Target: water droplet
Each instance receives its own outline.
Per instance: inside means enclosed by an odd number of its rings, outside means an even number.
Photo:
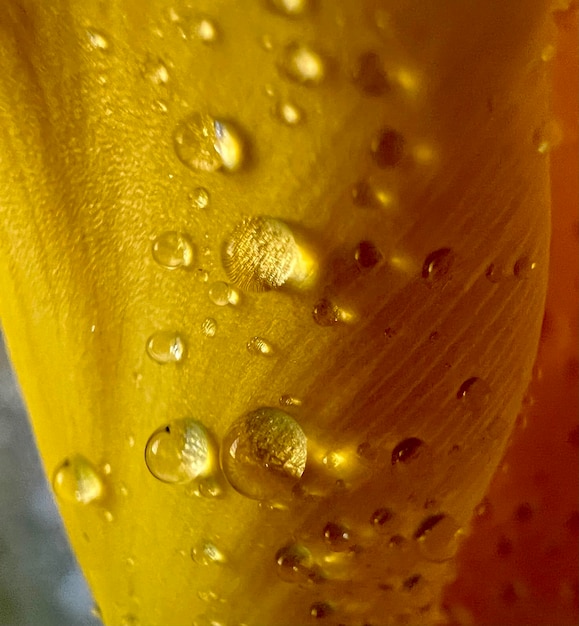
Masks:
[[[210,438],[206,429],[200,422],[190,419],[179,419],[159,428],[150,437],[145,448],[145,459],[147,467],[153,476],[162,482],[180,484],[188,483],[198,477],[208,473],[212,465]]]
[[[277,104],[276,109],[276,114],[280,120],[289,126],[296,126],[303,120],[303,112],[298,106],[289,101],[282,101]]]
[[[313,309],[313,320],[319,325],[324,327],[336,325],[341,320],[341,312],[339,308],[327,299],[324,298],[317,302]]]
[[[109,523],[113,522],[114,520],[114,516],[112,512],[108,510],[105,510],[103,514],[103,516],[106,522]]]
[[[198,482],[197,486],[198,496],[206,498],[220,498],[224,496],[224,490],[221,482],[216,476],[207,476]]]
[[[99,50],[104,51],[108,50],[110,46],[108,39],[103,33],[93,29],[88,29],[87,33],[89,40],[90,45],[95,49]]]
[[[381,96],[389,90],[389,84],[383,63],[378,55],[373,52],[368,52],[363,54],[359,57],[357,65],[354,71],[354,82],[359,89],[364,93],[371,96]]]
[[[307,45],[300,43],[291,43],[285,47],[281,67],[284,74],[292,80],[298,83],[306,85],[317,85],[324,79],[326,70],[324,61],[320,55]]]
[[[535,131],[533,135],[533,142],[538,152],[543,155],[547,154],[561,143],[563,135],[560,125],[558,124],[556,120],[551,120]]]
[[[238,303],[239,299],[239,295],[236,290],[232,288],[229,284],[222,281],[216,281],[210,287],[208,293],[210,299],[215,305],[219,306],[234,305]]]
[[[520,280],[529,278],[537,268],[537,263],[532,261],[527,257],[522,257],[517,260],[514,266],[513,271],[514,277]]]
[[[187,268],[193,263],[194,257],[194,247],[188,235],[175,231],[168,231],[158,236],[154,241],[152,247],[152,254],[154,259],[158,264],[167,269],[172,270],[179,268]]]
[[[160,59],[147,59],[145,62],[143,75],[155,85],[160,86],[166,85],[169,81],[170,77],[166,64]]]
[[[201,283],[204,283],[208,282],[209,278],[209,272],[201,268],[197,270],[196,275],[197,280]]]
[[[414,538],[416,539],[419,545],[420,551],[425,558],[431,561],[441,562],[451,558],[456,554],[461,533],[461,526],[451,517],[444,514],[437,514],[428,517],[422,522],[414,534]]]
[[[478,377],[471,377],[462,383],[456,395],[458,399],[463,401],[471,411],[480,411],[488,403],[491,392],[490,386],[482,379]]]
[[[488,280],[493,283],[498,283],[505,278],[505,273],[503,267],[502,267],[496,263],[491,263],[486,270],[485,275]]]
[[[247,345],[247,349],[251,354],[260,355],[271,355],[273,351],[272,346],[264,339],[258,336],[254,336],[248,341]]]
[[[99,499],[104,495],[104,484],[98,471],[93,464],[82,455],[75,455],[64,460],[56,469],[53,476],[53,488],[57,496],[62,499],[71,502],[86,504]]]
[[[219,121],[207,114],[195,113],[180,122],[176,127],[173,138],[175,150],[179,159],[184,165],[193,170],[211,172],[223,168],[229,171],[234,171],[240,168],[243,162],[244,154],[243,143],[239,134],[234,125],[229,122]]]
[[[282,406],[301,406],[302,402],[299,398],[295,397],[288,394],[283,394],[279,399],[279,404]]]
[[[227,562],[227,559],[225,555],[212,541],[205,540],[200,542],[197,546],[193,547],[191,551],[191,557],[196,563],[200,565],[223,564]]]
[[[361,241],[358,245],[355,252],[355,259],[359,268],[362,270],[366,270],[374,267],[382,261],[383,256],[379,249],[370,241]]]
[[[341,552],[345,551],[349,548],[350,538],[350,532],[348,528],[341,524],[330,522],[324,527],[323,534],[326,543],[331,551],[336,552]]]
[[[151,359],[160,364],[174,363],[182,361],[185,355],[186,349],[186,345],[181,335],[172,331],[159,331],[150,336],[146,344],[146,352]]]
[[[420,457],[424,443],[423,441],[416,437],[412,437],[403,440],[392,450],[391,461],[392,465],[399,463],[408,463],[414,461]]]
[[[213,338],[217,331],[217,322],[212,318],[206,318],[202,323],[201,327],[202,333],[206,336],[204,337]]]
[[[270,0],[270,5],[281,13],[289,17],[296,17],[303,14],[307,9],[310,0]]]
[[[322,619],[328,617],[333,611],[333,607],[329,603],[325,602],[316,602],[311,605],[310,610],[310,615],[314,618],[318,619]]]
[[[223,262],[226,272],[233,283],[248,291],[261,291],[278,288],[287,282],[303,284],[310,280],[314,265],[296,241],[291,230],[285,223],[270,217],[253,217],[244,219],[235,229],[226,242],[223,253]]]
[[[277,573],[282,580],[289,583],[302,583],[312,579],[312,577],[315,573],[315,565],[313,557],[310,551],[304,546],[300,544],[292,543],[281,548],[275,555],[275,560],[278,566]]]
[[[210,202],[210,195],[207,189],[203,187],[199,187],[194,189],[189,196],[193,207],[197,209],[208,209]]]
[[[228,481],[239,493],[253,499],[263,500],[278,497],[285,492],[289,492],[301,477],[305,468],[307,457],[307,439],[299,424],[290,416],[281,410],[264,407],[248,413],[232,425],[224,438],[221,450],[221,464]]]
[[[405,141],[403,136],[393,129],[387,128],[381,131],[374,139],[371,144],[371,152],[375,163],[379,168],[383,169],[396,167],[402,159],[404,152]]]
[[[203,43],[208,44],[212,44],[216,42],[218,38],[218,31],[216,26],[214,22],[207,18],[202,18],[197,21],[194,28],[194,31],[196,35]]]
[[[376,530],[380,532],[386,532],[389,528],[390,524],[394,518],[395,514],[390,508],[383,507],[376,510],[372,515],[371,519],[371,523]]]
[[[443,279],[448,280],[450,270],[454,260],[454,256],[450,248],[441,248],[429,254],[424,261],[422,269],[422,277],[428,281],[437,282]]]

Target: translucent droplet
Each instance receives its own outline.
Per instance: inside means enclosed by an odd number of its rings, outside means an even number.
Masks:
[[[285,47],[282,61],[281,68],[286,76],[292,80],[301,84],[310,85],[317,85],[324,79],[326,70],[324,61],[320,55],[307,45],[299,43],[292,43]]]
[[[372,515],[371,519],[371,523],[376,530],[380,532],[387,532],[395,515],[393,511],[389,508],[384,507],[376,510]]]
[[[299,398],[288,394],[283,394],[279,399],[279,404],[282,406],[301,406],[302,402]]]
[[[95,49],[99,50],[104,51],[108,50],[110,46],[108,39],[103,33],[93,29],[89,29],[87,33],[89,40],[90,45]]]
[[[313,271],[312,262],[297,243],[291,230],[285,223],[270,217],[253,217],[244,219],[235,229],[226,242],[223,253],[223,263],[230,280],[243,289],[250,291],[261,291],[278,288],[288,282],[303,284],[309,280]]]
[[[296,17],[304,13],[307,9],[310,0],[270,0],[271,6],[284,15],[291,17]]]
[[[520,257],[516,262],[513,269],[513,273],[515,277],[520,280],[526,279],[530,277],[537,268],[537,263],[533,261],[527,257]]]
[[[312,315],[314,320],[318,325],[326,327],[334,325],[341,321],[341,309],[327,299],[324,298],[317,302],[313,309]]]
[[[150,336],[146,344],[146,352],[151,359],[160,364],[174,363],[182,361],[185,355],[186,349],[186,345],[184,340],[181,335],[172,331],[159,331]]]
[[[396,167],[402,159],[404,152],[405,141],[403,136],[393,129],[387,128],[381,131],[374,139],[371,144],[371,152],[375,163],[379,168],[384,169]]]
[[[223,497],[224,493],[222,482],[215,476],[208,476],[200,480],[197,485],[198,495],[205,498],[219,498]]]
[[[429,254],[424,261],[422,269],[422,277],[428,281],[435,282],[448,279],[450,270],[454,260],[454,256],[450,248],[441,248]]]
[[[366,94],[374,97],[384,95],[389,89],[389,83],[380,57],[375,52],[368,52],[361,55],[358,60],[357,66],[354,71],[354,82],[361,91]]]
[[[350,532],[348,528],[341,524],[330,522],[324,527],[323,534],[326,543],[331,551],[336,552],[343,552],[349,548],[350,540]]]
[[[289,583],[303,583],[311,579],[315,572],[314,568],[315,564],[311,552],[304,546],[300,544],[292,543],[281,548],[275,555],[275,559],[278,566],[277,573],[282,580]]]
[[[243,164],[243,143],[238,132],[231,123],[216,120],[207,114],[195,113],[178,123],[173,136],[176,154],[183,164],[193,170],[211,172],[223,168],[229,171],[236,171]]]
[[[333,606],[326,602],[314,602],[310,607],[310,614],[313,618],[318,619],[322,619],[328,617],[333,611]]]
[[[212,541],[205,540],[200,542],[197,546],[193,547],[191,551],[191,557],[196,563],[200,565],[223,564],[227,562],[227,559],[225,555]]]
[[[260,355],[271,355],[273,351],[272,346],[264,339],[258,336],[254,336],[248,341],[247,345],[247,349],[251,354]]]
[[[210,203],[210,195],[207,189],[203,187],[199,187],[194,189],[190,196],[191,201],[194,208],[199,209],[207,209]]]
[[[441,562],[450,559],[456,554],[461,533],[461,526],[451,517],[444,514],[436,514],[427,518],[423,521],[415,532],[414,537],[418,542],[421,554],[427,559],[432,561]]]
[[[207,44],[211,44],[216,42],[218,38],[218,31],[216,26],[214,22],[207,18],[202,18],[196,23],[194,31],[196,35],[203,43]]]
[[[150,436],[145,449],[145,459],[147,467],[153,476],[162,482],[180,484],[187,483],[209,472],[212,465],[212,454],[209,435],[206,429],[200,422],[190,419],[179,419],[159,428]]]
[[[488,267],[485,273],[486,278],[491,282],[496,284],[502,281],[506,277],[503,267],[496,263],[491,263]]]
[[[179,268],[187,268],[193,263],[194,257],[194,247],[188,235],[175,231],[168,231],[158,236],[154,241],[152,247],[152,254],[154,259],[158,264],[167,269],[172,270]]]
[[[59,498],[71,502],[86,504],[99,499],[104,495],[104,483],[98,471],[93,464],[82,455],[75,455],[64,460],[55,470],[52,483],[54,491]]]
[[[299,424],[289,415],[278,409],[264,407],[247,414],[232,425],[224,438],[221,450],[221,466],[229,482],[239,493],[253,499],[262,500],[278,497],[285,492],[289,492],[301,477],[305,468],[307,457],[307,439]]]
[[[362,270],[367,270],[373,268],[381,262],[383,256],[379,249],[370,241],[361,241],[358,245],[355,252],[355,259],[359,268]]]
[[[218,306],[234,305],[238,303],[239,299],[239,294],[229,284],[222,281],[218,281],[211,284],[208,294],[211,301]]]
[[[463,401],[468,408],[473,411],[478,411],[482,410],[489,400],[491,392],[490,386],[482,379],[478,377],[471,377],[463,382],[456,394],[458,399]]]
[[[298,125],[302,121],[303,113],[301,109],[296,105],[289,101],[281,101],[276,108],[276,113],[280,120],[289,126],[293,126]]]
[[[213,338],[217,331],[217,322],[212,318],[206,318],[202,323],[201,327],[202,333],[206,336],[204,337]]]
[[[418,438],[413,437],[402,440],[392,451],[391,460],[392,465],[399,463],[408,463],[417,460],[421,454],[424,442]]]
[[[110,523],[114,521],[114,517],[113,513],[109,510],[105,510],[103,513],[103,516],[106,522]]]
[[[562,129],[556,120],[551,120],[535,131],[533,135],[533,142],[536,148],[537,152],[544,155],[548,154],[550,151],[561,143],[563,135]]]
[[[166,65],[161,59],[148,59],[145,64],[143,75],[155,85],[160,86],[165,85],[169,82],[170,76]]]

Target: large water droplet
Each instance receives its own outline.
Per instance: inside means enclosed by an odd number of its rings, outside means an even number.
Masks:
[[[254,217],[244,219],[235,229],[224,245],[223,263],[230,280],[244,290],[261,291],[278,288],[289,281],[293,284],[304,284],[311,278],[313,271],[313,263],[298,244],[290,228],[279,220],[269,217]]]
[[[405,141],[403,136],[398,132],[390,128],[386,128],[381,131],[374,139],[371,144],[371,152],[375,163],[379,168],[384,169],[396,167],[402,159],[404,152]]]
[[[441,248],[429,254],[424,261],[422,269],[422,277],[427,280],[433,282],[438,282],[448,279],[450,270],[454,260],[454,256],[450,248]]]
[[[193,263],[194,257],[194,247],[188,235],[175,231],[168,231],[158,236],[153,242],[152,249],[152,254],[154,259],[158,264],[167,269],[172,270],[179,268],[187,268]]]
[[[194,113],[180,122],[176,127],[173,138],[176,154],[182,163],[193,170],[211,172],[223,168],[229,171],[234,171],[240,168],[243,162],[244,154],[243,142],[239,133],[232,123],[216,120],[208,114]]]
[[[277,571],[279,576],[283,581],[291,583],[302,583],[312,579],[315,574],[315,565],[313,557],[310,551],[304,545],[293,543],[283,547],[276,553],[275,558],[278,567]]]
[[[350,540],[350,531],[346,526],[332,522],[328,522],[323,530],[323,535],[326,543],[331,551],[336,552],[341,552],[345,551],[349,548]]]
[[[403,440],[392,450],[391,461],[392,465],[399,463],[408,463],[414,461],[420,457],[423,448],[424,442],[418,438],[412,437]]]
[[[357,65],[354,71],[354,82],[361,91],[366,94],[372,96],[381,96],[389,90],[389,85],[382,61],[376,53],[372,52],[368,52],[363,54],[359,57]]]
[[[258,336],[254,336],[248,341],[247,345],[247,349],[251,354],[267,356],[272,354],[273,349],[270,343],[266,340]]]
[[[468,408],[473,411],[478,411],[482,410],[489,400],[491,391],[490,386],[482,379],[478,377],[471,377],[462,383],[457,393],[457,398],[463,401]]]
[[[317,85],[324,79],[326,70],[324,61],[320,54],[307,45],[300,43],[291,43],[285,48],[281,64],[281,68],[284,74],[292,80],[301,84],[310,85]]]
[[[289,415],[279,409],[264,407],[248,413],[232,425],[224,438],[221,450],[221,464],[228,481],[239,493],[253,499],[270,499],[291,491],[304,472],[307,458],[307,439],[299,424]]]
[[[184,340],[181,335],[172,331],[159,331],[150,336],[146,345],[146,352],[151,359],[160,364],[174,363],[182,361],[185,355],[186,349],[186,345]]]
[[[98,471],[93,464],[82,455],[75,455],[64,460],[55,470],[52,483],[56,495],[66,501],[86,504],[99,499],[104,495],[104,483]]]
[[[187,483],[209,472],[212,466],[212,454],[210,438],[207,430],[200,422],[190,419],[179,419],[159,428],[150,437],[145,448],[145,459],[147,467],[153,476],[162,482],[180,484]]]
[[[447,560],[453,557],[456,553],[461,533],[461,528],[457,521],[445,514],[436,514],[425,519],[419,526],[414,535],[419,545],[420,551],[425,558],[429,560],[439,562]]]

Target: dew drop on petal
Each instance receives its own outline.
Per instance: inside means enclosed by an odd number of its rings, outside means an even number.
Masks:
[[[104,484],[100,474],[94,465],[82,455],[74,455],[63,460],[59,466],[55,470],[52,483],[54,491],[58,497],[66,501],[84,504],[100,499],[104,493]]]
[[[217,281],[210,285],[208,293],[210,300],[217,306],[226,306],[230,304],[233,305],[237,304],[239,300],[239,293],[227,283],[222,281]]]
[[[332,522],[328,522],[323,529],[324,540],[331,551],[336,552],[343,552],[349,548],[350,540],[350,532],[348,528],[341,524]]]
[[[303,116],[302,110],[296,105],[290,101],[285,100],[280,102],[276,105],[276,113],[278,118],[284,123],[289,126],[295,126],[301,123]]]
[[[307,440],[305,434],[294,418],[279,409],[264,407],[251,412],[234,422],[223,439],[221,450],[221,466],[230,484],[241,494],[253,499],[261,500],[275,498],[284,493],[289,493],[302,476],[307,461]]]
[[[325,63],[321,55],[306,44],[298,43],[290,43],[284,50],[281,66],[282,72],[290,79],[295,82],[306,85],[318,85],[323,81],[326,71]]]
[[[180,419],[163,426],[154,431],[147,442],[145,449],[145,459],[147,467],[153,476],[162,482],[180,484],[187,483],[209,472],[213,463],[210,438],[207,429],[199,422],[192,419]]]
[[[208,209],[210,202],[210,195],[207,189],[203,187],[199,187],[191,191],[190,198],[192,205],[195,209]]]
[[[477,411],[482,410],[489,400],[491,392],[490,386],[488,384],[484,379],[477,377],[470,377],[462,383],[458,390],[456,395],[458,399],[464,402],[470,410]]]
[[[418,543],[421,554],[428,560],[438,562],[449,560],[456,554],[461,534],[461,527],[456,520],[450,516],[442,513],[430,516],[422,522],[414,534],[414,538]]]
[[[432,283],[444,281],[448,280],[450,271],[454,260],[454,254],[450,248],[441,248],[429,254],[424,261],[421,274],[424,279]]]
[[[266,340],[258,336],[253,336],[247,343],[247,349],[250,354],[267,356],[272,354],[273,349],[270,343]]]
[[[380,169],[386,169],[396,167],[400,162],[404,155],[405,140],[403,136],[398,132],[390,128],[386,128],[381,130],[371,143],[371,153],[375,163]]]
[[[212,44],[216,42],[219,36],[218,30],[215,23],[210,18],[201,18],[196,23],[194,27],[194,32],[201,42],[205,44]]]
[[[223,564],[227,562],[227,559],[224,553],[218,548],[214,542],[207,540],[203,540],[191,549],[191,557],[196,563],[200,565]]]
[[[275,555],[275,560],[278,567],[277,572],[280,578],[284,581],[290,583],[302,583],[311,579],[315,571],[314,569],[315,565],[313,557],[309,549],[302,545],[297,543],[292,543],[282,547]]]
[[[201,328],[203,335],[208,338],[213,338],[217,331],[217,322],[212,318],[206,318],[202,323]]]
[[[151,335],[148,339],[146,345],[146,352],[151,359],[160,364],[174,363],[182,361],[186,352],[186,345],[184,340],[179,333],[171,331],[160,331]]]
[[[383,66],[383,63],[378,55],[373,52],[367,52],[359,56],[353,77],[354,83],[362,92],[370,96],[380,96],[387,92],[390,88],[386,73]]]
[[[152,255],[154,260],[161,266],[167,269],[172,270],[179,268],[186,268],[190,267],[194,259],[194,246],[187,234],[175,231],[166,231],[154,239],[152,247]]]
[[[405,439],[398,444],[397,444],[393,450],[391,456],[391,464],[395,465],[399,463],[404,463],[404,464],[415,461],[421,454],[424,443],[421,439],[414,437]]]
[[[105,34],[97,30],[89,29],[87,32],[88,39],[90,44],[94,49],[104,51],[108,50],[110,48],[110,44],[108,39]]]
[[[310,0],[269,0],[271,6],[276,10],[282,14],[289,17],[296,17],[302,15],[308,8]]]

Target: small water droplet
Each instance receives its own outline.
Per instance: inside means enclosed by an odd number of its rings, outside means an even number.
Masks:
[[[563,135],[560,125],[558,124],[556,120],[551,120],[535,131],[533,135],[533,142],[538,152],[543,155],[547,154],[554,148],[558,146],[561,142]]]
[[[441,248],[429,254],[424,261],[422,269],[422,277],[427,280],[433,282],[438,282],[443,280],[448,280],[450,270],[454,260],[454,256],[450,248]]]
[[[217,331],[217,322],[212,318],[206,318],[202,323],[201,327],[202,333],[206,336],[204,337],[213,338]]]
[[[283,394],[279,399],[279,404],[282,406],[301,406],[302,402],[300,398],[287,394]]]
[[[303,120],[303,113],[301,109],[290,101],[282,101],[277,104],[275,109],[277,117],[283,122],[289,126],[296,126]]]
[[[165,63],[160,59],[150,59],[150,58],[145,61],[143,73],[144,77],[148,79],[152,84],[159,86],[165,86],[169,81],[170,77],[168,69]]]
[[[478,411],[482,410],[489,400],[491,392],[490,386],[482,379],[478,377],[471,377],[462,383],[456,395],[457,399],[462,400],[468,407],[471,411]]]
[[[179,333],[171,331],[160,331],[151,335],[148,339],[146,345],[146,351],[148,356],[154,361],[160,364],[175,363],[183,360],[186,352],[186,345],[184,340]]]
[[[55,470],[52,483],[54,491],[59,498],[71,502],[86,504],[99,499],[104,495],[104,483],[98,471],[93,464],[82,455],[75,455],[65,459]]]
[[[150,436],[145,448],[145,459],[147,467],[153,476],[162,482],[180,484],[187,483],[209,472],[212,465],[212,452],[209,434],[206,429],[200,422],[190,419],[179,419],[159,428]]]
[[[209,278],[209,272],[201,268],[197,270],[196,274],[196,278],[200,283],[204,283],[208,282]]]
[[[103,33],[93,29],[88,29],[87,34],[90,45],[95,49],[105,51],[109,49],[110,45],[108,38]]]
[[[254,336],[248,341],[247,345],[247,349],[251,354],[268,356],[272,354],[273,350],[271,344],[264,339],[258,336]]]
[[[371,523],[376,530],[380,532],[384,532],[388,531],[391,523],[395,515],[391,508],[383,507],[378,509],[372,514],[371,519]]]
[[[214,476],[207,476],[198,482],[197,487],[198,496],[206,498],[221,498],[224,494],[223,486],[220,480]]]
[[[488,280],[493,283],[498,283],[506,277],[503,267],[496,263],[491,263],[486,270],[485,275]]]
[[[214,22],[208,18],[200,18],[194,26],[194,31],[199,40],[206,44],[212,44],[216,42],[219,36],[218,30]]]
[[[333,611],[333,607],[329,603],[325,602],[314,602],[310,607],[310,614],[313,618],[318,619],[322,619],[328,617]]]
[[[218,281],[211,284],[208,293],[210,299],[216,306],[236,305],[239,300],[239,293],[227,283],[222,281]]]
[[[307,439],[299,424],[290,416],[279,409],[264,407],[248,413],[232,425],[224,438],[221,450],[221,466],[230,484],[240,493],[250,498],[260,500],[278,497],[285,492],[289,492],[301,477],[305,468],[307,457]]]
[[[210,202],[210,195],[207,189],[203,187],[198,187],[193,190],[189,196],[193,207],[196,209],[208,209]]]
[[[103,514],[103,516],[106,522],[110,523],[114,521],[114,517],[113,513],[109,510],[105,510]]]
[[[316,85],[322,82],[325,76],[326,70],[324,61],[320,54],[307,45],[300,43],[291,43],[285,47],[281,64],[281,69],[286,76],[295,82],[306,85]]]
[[[392,450],[391,461],[392,465],[400,463],[408,463],[414,461],[420,457],[424,443],[420,438],[412,437],[403,440]]]
[[[381,262],[383,256],[379,249],[370,241],[363,240],[359,243],[355,252],[355,259],[359,268],[362,270],[367,270],[373,268]]]
[[[532,276],[537,267],[537,263],[532,261],[529,257],[520,257],[514,265],[513,272],[516,279],[522,280],[526,279]]]
[[[254,217],[244,219],[235,229],[224,245],[223,263],[230,280],[243,289],[250,291],[261,291],[278,288],[289,281],[293,284],[307,284],[314,270],[312,261],[298,244],[291,229],[282,221],[269,217]]]
[[[152,249],[152,254],[155,261],[161,266],[167,269],[172,270],[179,268],[186,268],[190,267],[194,259],[194,247],[188,235],[175,231],[167,231],[158,236],[153,242]]]
[[[270,5],[279,12],[289,17],[296,17],[302,15],[308,8],[310,0],[270,0]]]
[[[389,84],[383,63],[378,55],[373,52],[367,52],[359,56],[353,77],[355,85],[365,94],[376,97],[385,94],[389,89]]]
[[[324,539],[330,550],[334,552],[341,552],[345,551],[349,548],[350,540],[350,531],[346,526],[332,522],[328,522],[323,529],[323,533]]]
[[[227,562],[227,559],[224,553],[216,546],[214,542],[208,540],[204,540],[192,548],[191,553],[191,557],[197,564],[202,565],[223,564]]]
[[[216,120],[208,114],[194,113],[180,122],[177,126],[173,136],[175,151],[180,161],[189,168],[196,171],[212,172],[222,168],[229,171],[234,171],[240,168],[244,159],[244,151],[243,142],[239,133],[232,123]]]
[[[402,159],[404,152],[405,141],[403,136],[398,132],[389,128],[381,130],[371,143],[371,152],[375,163],[379,168],[384,169],[396,167]]]
[[[346,321],[347,315],[336,305],[326,298],[323,298],[317,302],[313,309],[312,313],[314,321],[319,325],[323,327],[332,326],[342,321]]]
[[[442,513],[430,516],[423,521],[414,534],[414,538],[418,542],[421,554],[428,560],[437,562],[441,562],[450,559],[456,554],[461,533],[461,526],[451,517]]]
[[[313,557],[310,551],[304,546],[300,544],[292,543],[281,548],[275,555],[275,560],[278,566],[277,573],[282,580],[289,583],[302,583],[312,579],[312,577],[315,573],[315,565]]]

